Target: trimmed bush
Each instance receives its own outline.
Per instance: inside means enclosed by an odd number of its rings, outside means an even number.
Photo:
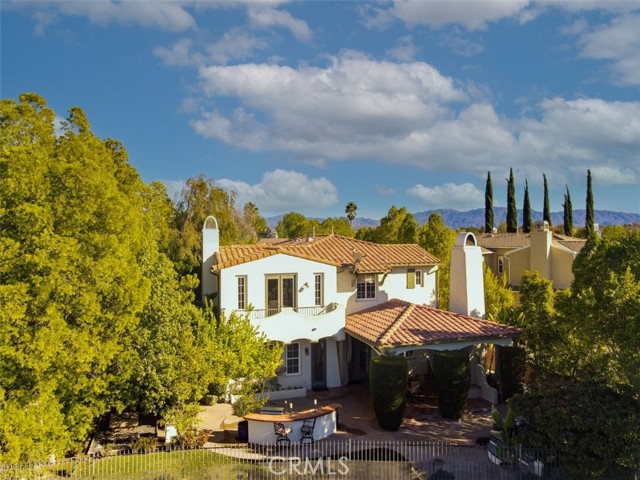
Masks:
[[[370,385],[374,409],[379,426],[385,430],[397,430],[402,423],[406,400],[408,369],[405,357],[391,356],[380,356],[371,358],[370,365]]]
[[[497,351],[501,392],[502,397],[501,401],[505,402],[510,399],[513,395],[523,392],[524,378],[526,366],[526,355],[523,348],[514,346],[513,347],[499,346]]]
[[[436,381],[438,392],[439,413],[445,418],[458,420],[464,414],[466,407],[468,393],[470,386],[470,370],[469,349],[460,350],[440,351],[431,355],[431,361]]]

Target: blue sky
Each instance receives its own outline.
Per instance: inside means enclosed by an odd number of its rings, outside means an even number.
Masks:
[[[392,204],[414,212],[438,208],[470,209],[483,207],[486,172],[492,171],[495,206],[506,206],[506,178],[511,166],[516,177],[518,206],[522,205],[524,182],[528,178],[533,209],[542,211],[542,173],[549,179],[551,211],[561,211],[566,183],[575,209],[584,208],[587,168],[593,172],[596,209],[640,212],[640,2],[518,1],[278,2],[193,2],[139,1],[44,2],[1,1],[1,96],[9,99],[29,90],[41,94],[61,119],[73,105],[84,109],[96,135],[119,139],[128,149],[130,161],[146,182],[162,179],[173,193],[184,179],[202,173],[238,193],[237,206],[253,200],[265,216],[294,211],[318,217],[343,215],[346,202],[356,201],[360,217],[381,218]]]

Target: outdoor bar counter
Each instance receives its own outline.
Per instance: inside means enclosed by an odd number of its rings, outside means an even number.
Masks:
[[[303,436],[302,431],[303,424],[313,423],[313,441],[325,438],[336,432],[338,421],[337,410],[343,406],[337,402],[328,405],[299,412],[278,414],[255,413],[247,414],[244,418],[248,423],[248,441],[255,444],[276,443],[278,436],[275,432],[275,424],[280,423],[290,430],[287,437],[291,443],[300,442]]]

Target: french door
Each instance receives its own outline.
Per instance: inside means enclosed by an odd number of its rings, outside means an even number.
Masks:
[[[296,277],[292,274],[287,275],[271,275],[266,277],[266,303],[268,316],[278,313],[283,308],[296,308]]]

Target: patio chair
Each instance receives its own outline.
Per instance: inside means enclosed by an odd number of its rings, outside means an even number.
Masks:
[[[290,427],[285,427],[283,423],[278,422],[274,422],[274,431],[277,437],[276,441],[276,445],[280,444],[280,442],[285,442],[290,445],[290,440],[288,437],[292,430]]]
[[[313,445],[314,441],[314,437],[313,436],[316,418],[313,418],[304,420],[301,429],[301,438],[300,442],[303,443],[305,439],[309,440]]]

